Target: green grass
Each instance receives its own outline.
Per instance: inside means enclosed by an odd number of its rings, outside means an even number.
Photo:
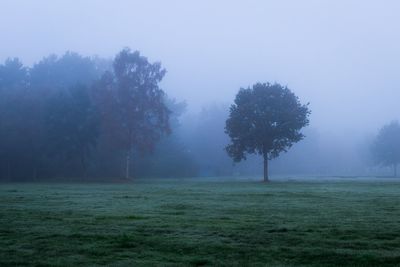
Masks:
[[[165,180],[137,181],[131,184],[0,184],[0,266],[80,266],[84,265],[141,266],[191,266],[212,265],[237,266],[299,266],[304,265],[327,266],[361,266],[400,265],[400,181],[329,181],[324,183],[315,181],[293,181],[265,183],[246,181],[187,180]]]

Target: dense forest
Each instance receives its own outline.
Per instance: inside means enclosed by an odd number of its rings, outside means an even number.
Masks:
[[[185,111],[185,104],[170,98],[157,87],[165,72],[158,63],[151,64],[137,52],[126,49],[119,53],[114,62],[98,58],[84,57],[76,53],[68,52],[60,57],[53,55],[44,58],[32,67],[26,67],[16,58],[7,60],[0,68],[0,179],[18,181],[44,179],[81,179],[87,177],[123,177],[125,173],[126,146],[124,138],[126,127],[117,122],[121,116],[135,116],[135,114],[122,114],[129,104],[123,101],[129,98],[123,95],[121,91],[110,89],[118,78],[120,65],[129,57],[134,57],[137,67],[141,66],[143,74],[159,72],[160,77],[155,77],[154,85],[159,92],[159,99],[165,107],[163,118],[166,131],[144,132],[139,144],[147,144],[148,147],[127,148],[132,157],[128,159],[127,165],[132,168],[132,176],[146,176],[160,174],[182,176],[195,174],[195,166],[187,151],[170,128],[174,130],[179,126],[179,116]],[[161,139],[155,152],[154,142]],[[157,168],[152,167],[154,160],[158,161]],[[156,68],[150,71],[145,68]]]

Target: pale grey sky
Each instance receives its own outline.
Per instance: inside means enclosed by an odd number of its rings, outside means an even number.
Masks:
[[[79,0],[0,0],[0,33],[1,39],[0,60],[17,56],[26,64],[30,64],[51,53],[61,54],[67,50],[75,51],[85,55],[98,55],[110,58],[125,46],[139,50],[151,60],[161,61],[168,71],[163,87],[168,94],[178,99],[187,101],[191,110],[197,110],[202,106],[212,102],[230,103],[239,88],[261,81],[276,81],[289,86],[305,102],[311,102],[312,116],[311,126],[340,135],[350,132],[372,131],[391,120],[400,118],[400,67],[400,1],[334,0],[312,0],[241,1],[227,0],[177,1]]]

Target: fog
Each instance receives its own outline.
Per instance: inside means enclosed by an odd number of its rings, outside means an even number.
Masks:
[[[83,1],[49,0],[26,1],[4,0],[0,3],[0,30],[1,38],[0,63],[11,57],[19,57],[24,64],[31,66],[49,54],[61,55],[68,51],[73,51],[85,56],[95,56],[111,59],[125,46],[139,51],[153,62],[159,60],[168,72],[160,85],[168,96],[187,103],[186,112],[181,119],[181,128],[193,122],[195,117],[211,107],[229,107],[240,87],[247,87],[257,82],[278,82],[289,87],[305,103],[309,102],[311,111],[310,124],[305,133],[310,135],[309,145],[318,139],[313,155],[322,161],[318,155],[325,155],[327,162],[340,160],[343,166],[337,168],[338,173],[366,173],[366,167],[358,167],[367,158],[365,145],[384,124],[400,118],[398,101],[400,97],[398,67],[400,60],[400,3],[396,1],[293,1],[123,1],[87,0]],[[273,168],[278,169],[283,160],[299,155],[292,160],[302,162],[302,152],[307,149],[307,139],[294,146],[293,151],[277,160]],[[321,163],[314,173],[335,172]],[[221,119],[220,128],[222,135],[224,119]],[[194,141],[187,137],[186,143]]]

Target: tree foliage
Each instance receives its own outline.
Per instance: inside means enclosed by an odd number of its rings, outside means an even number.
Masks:
[[[130,158],[133,149],[142,152],[147,152],[153,150],[155,143],[160,139],[163,134],[169,133],[169,114],[170,112],[164,102],[164,92],[160,89],[159,84],[167,71],[162,68],[160,63],[151,63],[137,51],[132,52],[128,49],[124,49],[116,56],[113,66],[113,72],[108,72],[104,74],[101,80],[95,87],[99,106],[102,110],[103,122],[104,131],[110,136],[122,150],[126,151],[126,179],[130,176],[129,170]]]
[[[41,61],[34,65],[30,72],[30,83],[33,88],[40,89],[45,89],[51,92],[51,91],[70,88],[79,84],[89,86],[93,81],[98,79],[102,75],[91,58],[82,56],[73,52],[66,52],[63,56],[59,57],[56,55],[51,55],[42,59]]]
[[[229,155],[237,162],[246,159],[246,154],[258,154],[263,156],[265,162],[278,156],[280,152],[285,151],[295,143],[301,140],[304,136],[300,131],[304,126],[308,125],[309,121],[308,116],[310,112],[307,105],[302,105],[297,97],[286,87],[284,87],[279,84],[257,83],[250,88],[244,89],[240,89],[230,110],[229,118],[226,122],[226,133],[230,136],[231,142],[226,148]]]
[[[34,153],[34,147],[37,142],[36,135],[34,134],[36,125],[33,124],[34,106],[32,104],[28,86],[28,79],[29,75],[28,70],[17,58],[6,60],[4,64],[0,66],[0,175],[9,179],[13,176],[21,178],[25,175],[24,169],[31,169],[35,158]]]
[[[91,151],[96,145],[99,134],[99,119],[95,108],[89,96],[88,87],[81,85],[77,85],[65,92],[61,92],[49,100],[46,111],[46,145],[49,154],[53,157],[59,157],[61,162],[72,161],[78,161],[81,166],[83,174],[86,174],[87,168],[87,161]]]
[[[169,118],[170,112],[165,104],[166,98],[159,85],[166,72],[159,63],[151,63],[137,52],[132,52],[126,48],[117,55],[114,62],[96,57],[85,57],[69,51],[60,57],[53,55],[44,58],[31,67],[26,67],[16,58],[6,60],[0,67],[0,179],[11,180],[27,180],[60,177],[78,177],[82,175],[100,176],[107,175],[115,177],[120,174],[113,171],[119,167],[113,158],[118,158],[118,150],[130,153],[134,150],[142,152],[153,150],[157,140],[170,131]],[[103,166],[110,162],[112,172],[103,174]],[[173,142],[165,140],[165,147],[173,147]],[[185,149],[181,148],[173,150],[177,153]],[[109,145],[113,145],[116,149],[108,150]],[[181,157],[187,157],[182,152]]]
[[[381,128],[372,146],[372,151],[375,163],[384,166],[392,166],[394,170],[394,176],[397,176],[397,166],[400,162],[400,125],[398,121],[394,121],[389,124]]]

